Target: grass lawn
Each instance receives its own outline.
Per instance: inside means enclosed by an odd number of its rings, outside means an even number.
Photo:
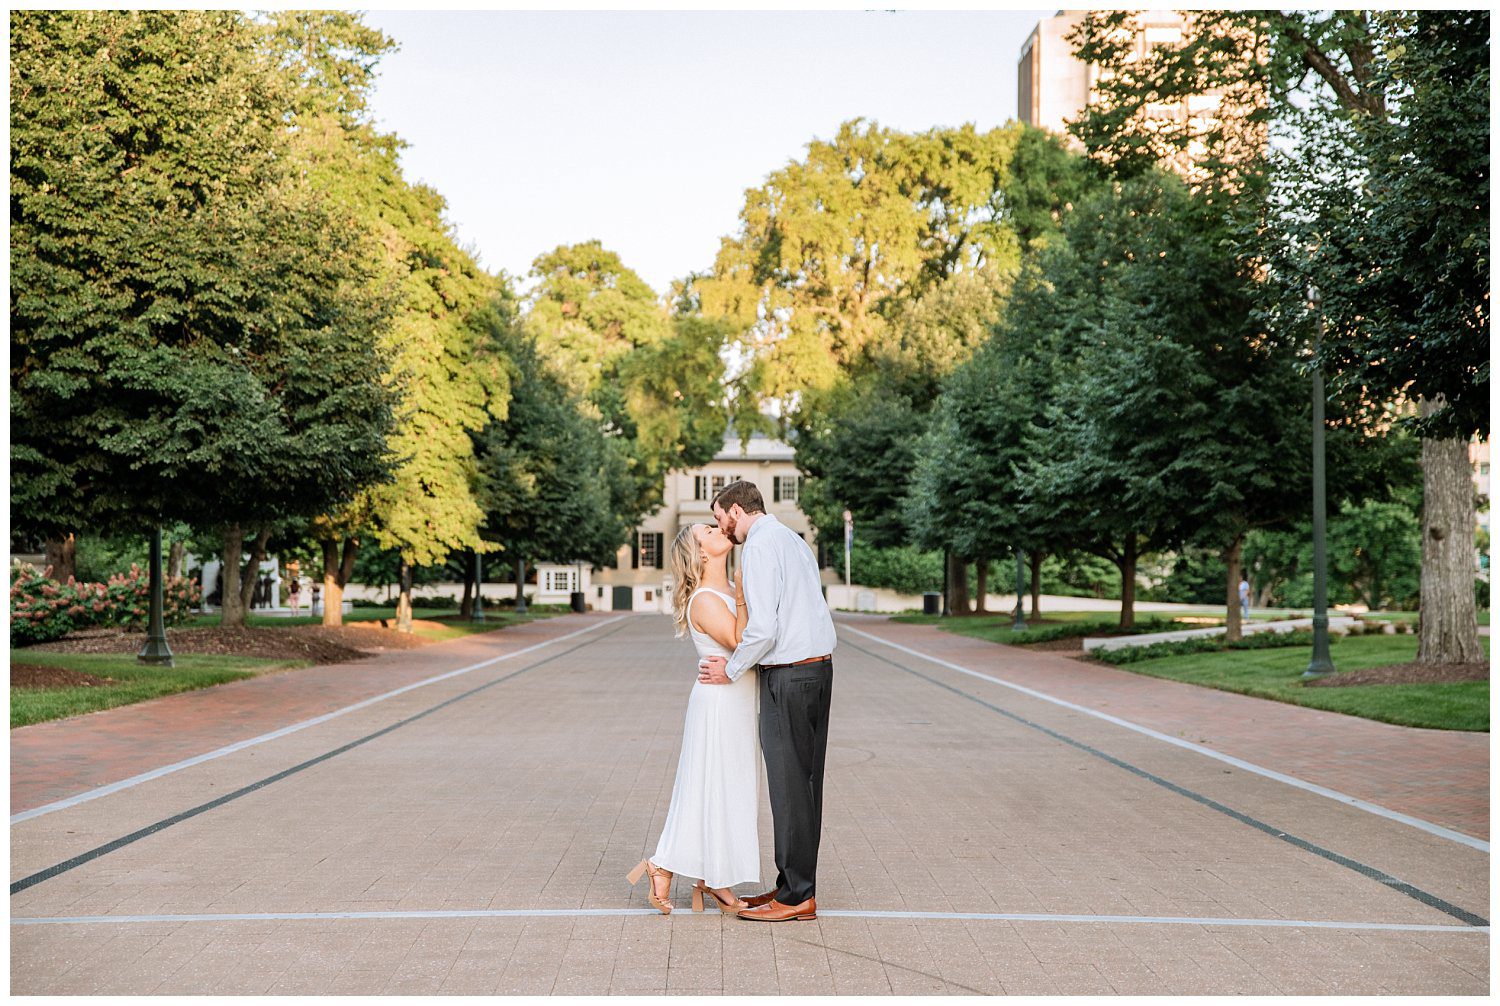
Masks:
[[[1407,726],[1488,732],[1489,728],[1489,681],[1473,681],[1446,683],[1364,685],[1341,687],[1305,687],[1299,678],[1311,659],[1310,645],[1270,649],[1230,651],[1173,656],[1119,666],[1123,670]],[[1413,636],[1333,637],[1330,654],[1338,671],[1348,671],[1415,660],[1418,640]]]
[[[309,666],[309,661],[264,659],[234,656],[176,655],[174,668],[165,668],[139,664],[133,655],[52,653],[28,649],[10,651],[10,662],[62,668],[113,680],[110,684],[53,689],[11,688],[11,728],[129,704],[157,697],[251,677],[271,671]]]

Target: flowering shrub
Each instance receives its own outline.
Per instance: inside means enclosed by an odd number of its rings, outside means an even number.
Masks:
[[[149,616],[149,576],[136,565],[126,574],[118,574],[105,583],[59,583],[48,575],[51,570],[39,572],[33,567],[17,562],[12,567],[10,602],[12,644],[22,646],[59,639],[72,631],[98,625],[121,625],[128,629],[145,629]],[[199,604],[200,591],[198,585],[182,578],[169,578],[164,585],[164,620],[167,625],[180,623]]]
[[[71,584],[61,584],[31,566],[16,562],[12,565],[12,583],[10,595],[11,640],[14,645],[27,645],[58,639],[75,629],[91,623],[76,587]]]
[[[114,575],[104,584],[89,584],[84,587],[99,588],[102,608],[96,610],[101,615],[100,624],[119,624],[130,630],[144,630],[148,624],[150,596],[149,574],[133,563],[130,572]],[[191,613],[191,609],[200,605],[200,588],[196,583],[180,578],[165,578],[163,616],[166,625],[178,624]]]

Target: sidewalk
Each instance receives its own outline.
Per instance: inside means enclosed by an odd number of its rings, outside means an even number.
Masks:
[[[480,661],[501,657],[607,620],[608,614],[556,616],[416,649],[390,651],[353,663],[317,666],[224,684],[95,713],[14,729],[10,731],[11,811],[13,815],[338,710],[370,698]]]
[[[1489,734],[1404,727],[1136,674],[1108,666],[976,639],[926,625],[895,623],[882,618],[840,614],[843,624],[960,665],[1187,740],[1264,767],[1483,839],[1489,839]]]
[[[64,756],[72,779],[114,778],[296,723],[323,710],[507,653],[518,655],[11,826],[11,988],[14,994],[882,994],[1485,994],[1489,989],[1489,858],[1485,852],[1052,702],[933,663],[934,658],[1018,683],[1138,722],[1200,721],[1221,744],[1254,740],[1227,720],[1252,715],[1270,737],[1286,714],[1310,712],[1006,648],[922,627],[840,616],[815,920],[770,926],[688,909],[689,876],[675,878],[673,915],[659,916],[624,876],[655,845],[669,808],[696,657],[662,615],[569,616],[361,663],[299,671],[15,732],[17,778],[40,780]],[[762,794],[758,825],[762,881],[737,890],[754,895],[774,876],[772,818]],[[1329,746],[1369,741],[1330,721],[1320,727]],[[1390,744],[1363,759],[1376,780],[1404,777],[1382,761]],[[896,650],[863,634],[918,643],[927,655]],[[1312,759],[1276,761],[1329,783]],[[1435,776],[1459,752],[1427,749]],[[554,643],[519,656],[544,635]]]

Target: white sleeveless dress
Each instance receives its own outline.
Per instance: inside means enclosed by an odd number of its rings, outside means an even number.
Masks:
[[[689,697],[679,761],[667,818],[652,861],[658,867],[686,877],[702,879],[709,887],[722,888],[761,880],[761,862],[758,831],[758,814],[763,766],[758,739],[758,688],[756,671],[752,667],[730,685],[695,683]],[[736,608],[733,596],[702,587],[688,600],[689,630],[699,656],[729,656],[729,651],[692,625],[691,613],[699,595],[707,590],[724,599],[732,614]]]

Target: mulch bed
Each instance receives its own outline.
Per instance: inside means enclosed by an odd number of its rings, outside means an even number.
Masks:
[[[1489,664],[1484,662],[1433,665],[1411,662],[1335,673],[1319,679],[1311,679],[1304,684],[1308,687],[1340,687],[1360,685],[1448,683],[1489,679]]]
[[[168,629],[168,642],[175,654],[234,655],[278,659],[309,660],[317,664],[335,664],[360,659],[388,649],[412,649],[427,645],[429,641],[372,623],[351,623],[341,627],[309,626],[290,626],[283,628],[210,628]],[[136,653],[142,646],[144,635],[116,630],[91,630],[73,634],[61,640],[31,647],[40,651],[79,653]]]
[[[80,687],[95,687],[113,684],[113,679],[98,677],[94,675],[63,668],[31,664],[17,663],[10,666],[10,685],[14,688],[39,689],[58,689]]]

